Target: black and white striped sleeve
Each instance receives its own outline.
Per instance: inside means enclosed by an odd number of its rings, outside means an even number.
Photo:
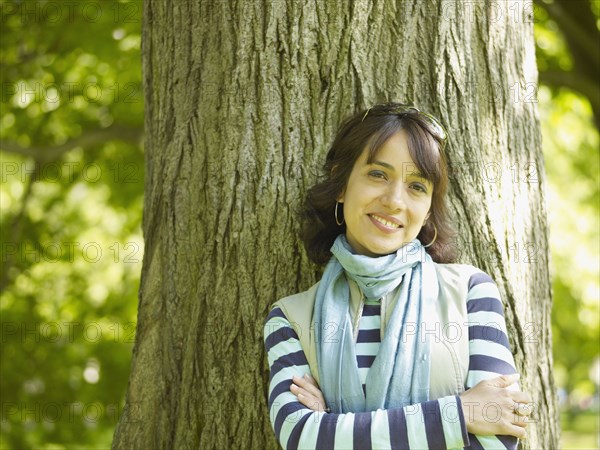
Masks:
[[[284,449],[339,449],[432,449],[463,448],[468,442],[466,426],[458,396],[450,396],[400,408],[368,412],[339,414],[315,412],[302,405],[290,390],[293,375],[300,376],[311,372],[297,335],[280,308],[275,307],[265,321],[264,333],[265,347],[270,368],[270,379],[268,403],[271,423],[277,439]]]
[[[467,310],[469,337],[469,352],[470,356],[466,387],[470,388],[482,381],[503,375],[516,374],[515,362],[510,348],[504,315],[503,306],[498,288],[490,276],[483,272],[477,272],[470,277],[467,298]],[[470,449],[517,449],[518,439],[513,436],[475,436],[469,433]],[[492,421],[496,416],[496,410],[495,405],[489,405],[486,410]],[[509,389],[520,390],[516,384]]]

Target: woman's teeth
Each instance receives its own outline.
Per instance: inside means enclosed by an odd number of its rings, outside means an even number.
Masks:
[[[390,228],[398,228],[401,226],[397,224],[386,220],[380,217],[375,215],[371,215],[371,217],[384,225]]]

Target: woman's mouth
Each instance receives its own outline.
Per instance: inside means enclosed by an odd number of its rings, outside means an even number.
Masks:
[[[393,222],[382,217],[374,214],[368,214],[369,217],[376,226],[377,224],[379,228],[383,228],[387,231],[392,230],[396,230],[404,227],[402,225],[395,222]]]

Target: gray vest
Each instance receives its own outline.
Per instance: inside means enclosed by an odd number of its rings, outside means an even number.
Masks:
[[[468,288],[468,282],[472,274],[478,271],[474,266],[460,264],[435,264],[439,282],[439,290],[436,317],[427,317],[421,330],[429,336],[431,344],[430,399],[435,399],[450,395],[456,395],[464,390],[469,363],[468,327],[467,320],[466,299]],[[313,312],[318,282],[308,290],[279,300],[273,306],[279,306],[298,335],[300,343],[308,361],[312,376],[319,382],[319,374],[317,362]],[[363,296],[355,282],[349,279],[350,293],[350,312],[355,342],[358,332],[358,326],[363,306]],[[386,305],[382,304],[381,319],[381,336],[383,340],[385,328],[395,305],[391,302]],[[322,331],[327,336],[327,328]]]

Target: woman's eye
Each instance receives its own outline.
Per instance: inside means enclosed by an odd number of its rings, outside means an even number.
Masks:
[[[420,183],[414,183],[410,186],[414,189],[420,192],[427,193],[427,188],[424,184]]]
[[[384,172],[380,171],[370,171],[369,174],[369,176],[374,178],[381,179],[386,179],[386,176]]]

